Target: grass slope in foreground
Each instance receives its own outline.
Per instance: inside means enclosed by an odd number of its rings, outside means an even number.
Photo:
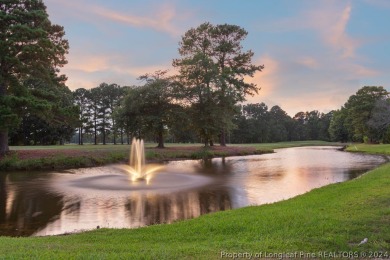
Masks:
[[[320,258],[319,252],[356,252],[360,255],[372,252],[390,254],[390,164],[386,164],[354,180],[324,187],[292,199],[269,205],[249,207],[206,215],[190,220],[182,221],[168,225],[158,225],[130,230],[101,229],[84,233],[65,236],[18,238],[0,237],[0,258],[19,258],[24,257],[56,259],[61,258],[92,258],[165,259],[219,259],[222,252],[229,253],[262,253],[303,252],[314,253]],[[356,246],[364,238],[368,238],[368,243]]]

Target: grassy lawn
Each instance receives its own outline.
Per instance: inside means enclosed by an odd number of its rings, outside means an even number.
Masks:
[[[346,150],[350,152],[359,152],[375,154],[381,154],[390,155],[390,144],[352,144],[348,146]]]
[[[112,163],[125,162],[129,159],[130,145],[115,145],[111,144],[105,145],[97,145],[87,144],[85,145],[39,146],[14,146],[10,147],[11,151],[8,155],[0,159],[0,171],[21,170],[63,169],[99,166]],[[341,145],[338,143],[332,143],[321,141],[304,141],[300,142],[288,142],[257,144],[233,144],[226,147],[221,147],[218,145],[205,150],[202,144],[166,144],[167,149],[159,149],[155,148],[156,144],[150,143],[146,143],[146,159],[149,161],[158,161],[182,159],[197,159],[218,157],[257,154],[272,153],[274,149],[300,146],[327,145]]]
[[[19,238],[0,237],[0,258],[16,258],[57,259],[62,258],[117,259],[218,259],[222,254],[245,253],[259,254],[286,253],[302,252],[315,254],[316,258],[330,254],[357,254],[357,256],[373,257],[390,252],[390,164],[386,164],[352,181],[330,185],[291,199],[273,204],[249,207],[206,215],[190,220],[181,221],[173,224],[152,226],[130,230],[101,229],[84,233],[64,236]],[[358,246],[358,242],[368,237],[368,243]]]

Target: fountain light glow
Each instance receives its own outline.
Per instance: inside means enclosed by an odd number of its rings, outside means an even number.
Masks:
[[[133,138],[131,148],[129,161],[129,165],[124,165],[122,168],[126,170],[129,175],[129,179],[133,182],[143,180],[145,180],[148,185],[153,176],[153,173],[162,168],[162,166],[150,165],[146,165],[145,160],[145,155],[144,140],[140,139]]]

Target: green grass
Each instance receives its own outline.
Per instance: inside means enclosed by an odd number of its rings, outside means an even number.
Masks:
[[[340,146],[343,144],[336,142],[331,142],[315,140],[310,140],[312,141],[298,141],[284,142],[268,143],[248,144],[232,144],[234,147],[235,145],[242,146],[249,146],[254,147],[257,149],[271,149],[288,148],[292,147],[313,146]]]
[[[346,149],[346,151],[353,152],[360,152],[374,154],[381,154],[390,155],[390,144],[350,144]]]
[[[110,144],[104,145],[98,144],[100,145],[87,144],[83,145],[69,144],[64,145],[40,146],[10,146],[10,151],[29,150],[63,150],[72,149],[92,151],[97,150],[107,150],[128,151],[130,146],[126,144],[124,145],[119,144],[117,145]],[[255,148],[272,149],[283,148],[303,146],[340,145],[340,143],[315,140],[311,141],[295,141],[287,142],[265,143],[243,144],[228,144],[228,146],[257,147]],[[200,143],[165,143],[165,147],[189,147],[198,146],[200,149],[204,145]],[[145,147],[149,148],[156,147],[156,143],[145,143]]]
[[[289,200],[267,205],[249,207],[206,215],[195,219],[182,221],[167,225],[158,225],[129,230],[102,229],[83,233],[64,236],[19,238],[0,237],[0,258],[16,258],[57,259],[61,258],[118,259],[219,259],[222,252],[231,253],[299,252],[314,253],[319,257],[318,252],[356,252],[360,255],[367,252],[390,252],[390,163],[370,172],[355,180],[327,186]],[[363,238],[368,238],[367,244],[356,246]]]
[[[99,145],[85,144],[87,145],[37,146],[12,146],[10,154],[0,159],[0,171],[23,170],[39,170],[64,169],[99,166],[109,164],[128,161],[130,145],[115,145],[111,144],[105,145]],[[229,151],[205,149],[202,144],[166,144],[167,149],[154,149],[156,144],[150,143],[146,143],[146,159],[152,161],[158,161],[182,159],[198,159],[218,157],[223,157],[235,155],[242,155],[272,153],[273,149],[302,146],[335,145],[341,145],[338,143],[332,143],[321,141],[302,141],[300,142],[286,142],[258,144],[229,144],[228,147],[237,148],[236,151]],[[29,157],[25,158],[20,157],[22,153],[29,153]],[[254,148],[251,151],[247,148]]]

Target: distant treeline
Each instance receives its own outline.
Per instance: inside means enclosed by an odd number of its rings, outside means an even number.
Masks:
[[[71,93],[67,92],[62,93],[61,99],[71,101],[78,108],[77,113],[68,113],[66,117],[62,117],[61,125],[51,125],[38,117],[31,115],[24,116],[19,128],[11,132],[11,143],[29,145],[36,144],[45,145],[62,143],[66,140],[81,144],[85,143],[104,144],[109,143],[120,144],[129,143],[132,137],[144,138],[148,141],[158,142],[160,129],[165,142],[180,142],[185,143],[204,142],[201,135],[196,132],[193,121],[200,118],[193,118],[192,106],[181,105],[178,101],[179,93],[171,94],[171,100],[167,96],[159,103],[154,100],[164,96],[156,85],[165,86],[169,83],[162,84],[161,77],[152,79],[142,86],[122,87],[116,84],[101,83],[98,87],[88,90],[81,88],[76,90]],[[350,97],[346,103],[338,110],[324,114],[317,111],[297,112],[294,117],[290,117],[280,106],[274,106],[269,109],[265,103],[238,105],[234,107],[232,125],[226,136],[227,143],[257,143],[304,140],[323,140],[327,141],[388,143],[390,139],[390,105],[387,91],[382,87],[366,86]],[[211,144],[220,140],[219,131],[210,137]],[[155,96],[150,88],[154,88]],[[149,97],[145,96],[147,92]]]

